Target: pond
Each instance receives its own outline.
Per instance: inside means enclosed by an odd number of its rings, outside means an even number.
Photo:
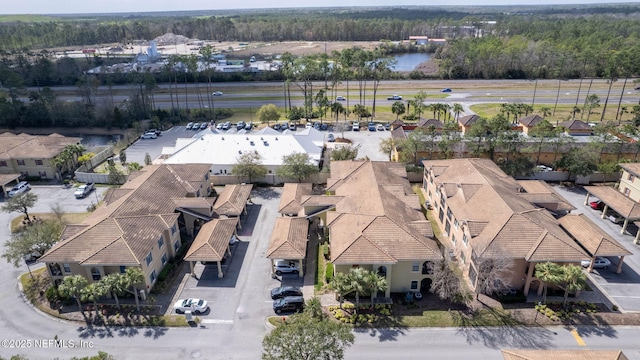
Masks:
[[[111,145],[116,143],[122,139],[122,135],[117,134],[113,135],[94,135],[77,134],[73,135],[68,135],[71,136],[78,137],[82,138],[81,144],[88,148],[101,147],[108,145]]]
[[[397,61],[396,65],[391,68],[395,71],[412,71],[420,64],[429,60],[431,55],[424,53],[408,53],[404,54],[395,55],[393,58]]]

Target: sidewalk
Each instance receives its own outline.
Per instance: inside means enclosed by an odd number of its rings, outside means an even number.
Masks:
[[[316,276],[318,253],[317,255],[318,246],[322,240],[322,230],[318,230],[318,220],[314,219],[310,224],[309,229],[309,237],[307,247],[306,266],[302,290],[305,301],[315,296],[315,288],[314,288]],[[335,299],[335,295],[331,293],[329,294],[323,294],[316,297],[320,298],[322,306],[336,305],[340,304]],[[324,274],[320,274],[320,276],[324,276]]]

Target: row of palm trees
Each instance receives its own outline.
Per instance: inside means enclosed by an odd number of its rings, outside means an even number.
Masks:
[[[98,281],[89,284],[86,278],[81,275],[66,276],[58,287],[58,292],[63,295],[74,297],[81,312],[84,313],[82,305],[82,301],[92,301],[97,311],[97,301],[108,294],[112,295],[116,301],[116,305],[120,308],[118,295],[122,295],[126,292],[134,293],[136,305],[138,311],[140,310],[137,290],[135,286],[144,282],[144,276],[141,269],[137,267],[128,267],[124,274],[116,273],[108,274]]]
[[[356,312],[359,307],[360,296],[366,294],[370,294],[372,304],[378,291],[382,291],[386,290],[388,285],[386,279],[376,273],[363,268],[357,267],[359,268],[351,268],[349,273],[336,273],[335,276],[331,279],[330,286],[338,295],[341,308],[344,300],[344,296],[351,294],[355,294],[356,300]]]
[[[59,177],[62,178],[62,170],[66,168],[69,171],[75,168],[78,163],[78,158],[87,150],[86,147],[79,143],[65,146],[62,152],[60,153],[52,159],[52,165],[56,167]]]

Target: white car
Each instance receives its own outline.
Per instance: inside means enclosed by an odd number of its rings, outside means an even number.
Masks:
[[[346,101],[346,98],[343,96],[337,96],[336,99],[336,101]]]
[[[88,183],[78,187],[74,193],[74,196],[79,199],[86,197],[89,193],[94,190],[94,183]]]
[[[595,269],[601,268],[606,269],[611,265],[611,263],[609,259],[602,257],[596,257],[593,267]],[[581,266],[585,268],[589,267],[592,261],[586,260],[585,261],[581,261]]]
[[[212,96],[222,96],[223,94],[224,93],[220,91],[216,91],[212,93]]]
[[[145,132],[141,137],[141,139],[156,139],[157,137],[156,133],[154,132]]]
[[[376,127],[377,131],[385,131],[385,129],[384,125],[380,124],[379,123]]]
[[[223,128],[224,123],[219,123],[216,125],[216,129],[220,130],[224,129]]]
[[[207,301],[201,299],[193,298],[186,299],[181,299],[177,301],[174,305],[174,310],[177,314],[181,314],[186,311],[190,311],[195,314],[200,314],[206,312],[209,308]]]
[[[191,130],[194,124],[193,122],[189,122],[186,126],[187,131],[188,130]]]
[[[200,129],[203,130],[208,128],[208,124],[205,122],[204,122],[200,124]]]
[[[12,188],[8,193],[8,197],[12,197],[30,190],[30,185],[27,181],[22,181]]]

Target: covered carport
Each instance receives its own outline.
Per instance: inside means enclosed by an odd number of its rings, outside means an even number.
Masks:
[[[222,271],[221,263],[226,255],[232,256],[229,247],[231,238],[236,235],[236,226],[238,222],[238,218],[228,218],[226,219],[215,219],[208,222],[203,225],[195,239],[185,255],[184,260],[189,261],[191,274],[194,274],[194,265],[197,261],[208,262],[217,262],[218,278],[222,278],[224,275]]]
[[[238,218],[243,214],[247,213],[246,207],[248,202],[250,201],[250,196],[253,185],[251,184],[236,184],[232,185],[226,185],[223,190],[219,195],[213,207],[215,213],[228,217]],[[241,223],[239,220],[237,223],[238,228],[241,229]]]
[[[590,273],[593,269],[593,265],[596,257],[601,257],[618,256],[619,260],[616,269],[616,273],[621,273],[624,257],[628,255],[633,255],[625,247],[616,240],[612,238],[583,214],[568,215],[559,219],[560,224],[587,252],[591,258],[591,263],[588,269]]]
[[[21,174],[0,174],[0,185],[5,198],[9,197],[8,196],[8,192],[13,185],[11,185],[8,187],[6,186],[14,181],[17,183],[19,183],[19,180],[21,176]]]
[[[630,221],[640,220],[640,204],[629,198],[612,187],[604,186],[585,186],[584,188],[587,192],[587,193],[584,205],[589,205],[589,199],[592,194],[605,204],[601,217],[603,219],[605,218],[609,207],[625,219],[620,233],[623,235]]]
[[[305,217],[279,217],[275,219],[274,227],[266,256],[271,260],[271,268],[272,276],[274,273],[275,260],[291,260],[298,261],[299,277],[304,277],[304,268],[302,262],[306,256],[309,222]]]

